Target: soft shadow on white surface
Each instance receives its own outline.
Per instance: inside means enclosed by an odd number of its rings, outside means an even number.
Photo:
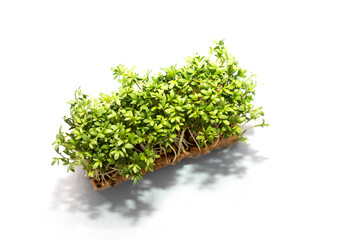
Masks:
[[[96,219],[110,213],[116,214],[135,225],[143,218],[149,217],[157,208],[156,200],[154,199],[159,191],[165,192],[160,197],[166,197],[166,192],[176,187],[185,184],[195,185],[199,190],[204,189],[212,189],[223,180],[230,177],[235,178],[242,178],[245,174],[247,169],[244,164],[244,160],[255,162],[261,162],[267,158],[258,155],[256,150],[252,149],[249,144],[245,146],[241,143],[238,143],[229,149],[225,148],[214,151],[197,159],[185,159],[176,165],[172,165],[148,174],[144,175],[144,180],[133,186],[131,182],[125,182],[106,190],[100,191],[95,191],[87,178],[83,177],[84,172],[79,170],[75,173],[70,174],[65,178],[59,180],[52,197],[52,209],[60,211],[64,208],[72,213],[83,213],[92,219]]]

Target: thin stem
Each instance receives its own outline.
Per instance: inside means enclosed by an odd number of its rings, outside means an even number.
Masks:
[[[254,127],[265,126],[263,124],[259,124],[248,128],[243,131],[243,135],[247,130],[254,128]]]
[[[241,128],[245,126],[245,124],[246,124],[253,119],[250,119],[248,120],[244,123],[241,125],[240,126]]]
[[[218,143],[220,138],[220,134],[219,133],[218,138],[216,144],[214,145],[215,147]]]
[[[106,176],[113,180],[116,179],[114,178],[107,173],[105,173]]]
[[[170,143],[169,145],[171,149],[172,149],[175,154],[175,156],[171,163],[174,163],[177,157],[177,154],[175,150],[171,145]]]
[[[179,141],[178,152],[178,156],[180,154],[181,150],[182,147],[184,152],[185,152],[185,148],[184,150],[182,143],[184,135],[185,132],[187,128],[186,128],[182,131],[181,136]]]
[[[189,130],[189,131],[191,135],[199,150],[200,152],[201,150],[201,149],[195,138],[192,133],[190,129]]]
[[[135,79],[133,80],[135,80],[135,84],[136,84],[140,91],[142,91],[142,89],[139,85],[138,81]]]
[[[163,148],[161,144],[161,147],[163,150],[165,154],[166,159],[167,157],[166,148],[164,146]]]

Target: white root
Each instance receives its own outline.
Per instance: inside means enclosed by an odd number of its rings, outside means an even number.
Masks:
[[[201,150],[201,149],[195,138],[192,133],[190,129],[189,131],[194,141],[199,149],[200,152]]]
[[[180,154],[181,150],[182,148],[185,153],[185,150],[182,144],[183,138],[184,138],[184,134],[186,130],[186,128],[182,131],[181,136],[179,141],[178,152],[178,156]]]
[[[177,157],[177,154],[174,148],[169,144],[170,148],[172,149],[175,154],[175,156],[171,163],[174,163]]]

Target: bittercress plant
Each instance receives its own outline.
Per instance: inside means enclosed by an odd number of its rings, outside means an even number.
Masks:
[[[151,76],[150,71],[142,76],[122,65],[112,68],[114,77],[120,84],[118,91],[107,94],[100,93],[99,98],[91,98],[79,89],[75,91],[75,99],[68,102],[70,106],[70,117],[64,117],[64,121],[68,124],[70,130],[63,132],[61,126],[53,144],[59,157],[54,158],[52,165],[61,162],[68,167],[68,171],[74,171],[75,166],[79,166],[86,171],[89,177],[101,181],[105,181],[117,173],[133,180],[134,184],[141,179],[144,171],[153,171],[154,162],[161,156],[171,156],[175,161],[177,156],[193,147],[202,148],[222,137],[227,138],[235,134],[238,140],[246,143],[247,138],[243,134],[249,129],[244,126],[251,121],[261,118],[264,114],[261,107],[256,108],[252,103],[255,92],[256,83],[252,79],[253,75],[246,77],[246,71],[239,67],[237,61],[229,54],[222,41],[216,41],[214,47],[210,47],[210,53],[208,57],[201,56],[197,54],[186,58],[186,65],[180,68],[173,66],[162,68],[163,72]],[[262,123],[249,127],[268,126],[262,118]]]

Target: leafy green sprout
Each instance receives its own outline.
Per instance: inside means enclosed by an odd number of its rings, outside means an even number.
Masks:
[[[120,84],[118,91],[107,94],[100,93],[100,97],[92,99],[78,88],[75,92],[75,99],[68,102],[70,106],[70,117],[65,116],[64,120],[70,128],[67,132],[63,132],[61,126],[53,144],[56,151],[60,156],[53,159],[52,165],[61,163],[68,166],[68,171],[74,171],[75,166],[81,166],[90,178],[105,182],[108,178],[112,179],[117,174],[130,178],[135,183],[142,178],[144,171],[153,171],[154,162],[161,156],[172,157],[174,162],[179,155],[187,152],[191,147],[204,148],[209,143],[217,142],[221,136],[227,138],[235,134],[239,141],[246,143],[247,139],[244,134],[249,128],[269,126],[262,118],[262,123],[248,128],[244,126],[250,122],[261,118],[264,114],[261,107],[256,108],[252,103],[254,99],[256,83],[252,79],[253,75],[246,77],[246,71],[241,68],[225,47],[223,40],[215,42],[215,47],[210,47],[210,55],[206,57],[195,54],[186,59],[186,65],[180,68],[173,66],[162,68],[163,72],[151,75],[151,70],[142,76],[121,64],[112,69],[114,77]]]

